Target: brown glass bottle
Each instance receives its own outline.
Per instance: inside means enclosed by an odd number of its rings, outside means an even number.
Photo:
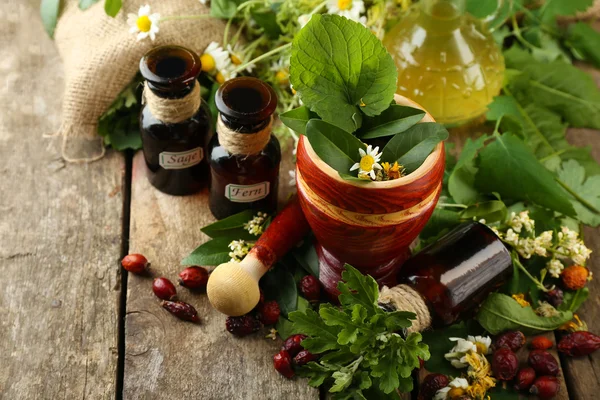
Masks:
[[[210,140],[209,151],[211,177],[209,205],[212,213],[218,220],[248,209],[262,210],[268,212],[275,211],[277,204],[279,166],[281,158],[280,146],[276,137],[271,134],[272,117],[277,105],[277,98],[273,89],[267,84],[258,79],[249,77],[240,77],[225,82],[216,93],[216,105],[219,112],[216,135]]]
[[[410,286],[423,297],[432,315],[433,328],[447,326],[470,316],[475,309],[486,297],[491,292],[499,288],[512,273],[512,260],[509,252],[498,237],[486,225],[476,222],[469,222],[459,226],[446,235],[411,258],[403,265],[399,273],[398,282]]]
[[[198,56],[190,50],[177,46],[161,46],[151,50],[140,60],[140,70],[146,81],[144,94],[145,102],[140,114],[140,127],[145,160],[148,167],[148,177],[152,185],[161,191],[173,195],[184,195],[197,192],[208,183],[209,175],[206,154],[207,145],[213,131],[210,112],[206,104],[201,100],[197,78],[201,70],[201,64]]]

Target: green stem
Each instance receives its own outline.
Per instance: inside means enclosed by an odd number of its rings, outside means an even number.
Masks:
[[[324,7],[328,2],[329,1],[325,0],[314,8],[308,15],[310,15],[311,16],[320,11],[320,9]]]
[[[265,53],[260,56],[253,59],[244,64],[240,65],[231,72],[234,73],[238,73],[245,69],[248,65],[255,64],[269,57],[285,50],[291,47],[293,43],[288,43],[288,44],[278,47],[270,51]]]
[[[592,211],[596,213],[600,213],[600,210],[599,210],[590,203],[583,198],[576,192],[572,189],[564,182],[557,177],[555,177],[555,180],[570,194],[581,203],[585,206]]]
[[[528,270],[524,267],[520,261],[519,256],[514,250],[512,253],[512,258],[514,263],[531,281],[535,283],[538,288],[544,292],[548,292],[549,290],[538,280],[530,274]]]
[[[499,131],[500,124],[504,115],[504,114],[500,116],[500,118],[496,121],[495,128],[493,134],[497,134],[501,133]]]
[[[198,15],[190,15],[174,16],[170,16],[164,17],[159,20],[161,22],[172,20],[190,20],[197,19],[214,18],[209,14],[202,14]]]
[[[444,208],[458,208],[465,209],[469,207],[463,204],[445,203],[439,203],[438,202],[437,207]]]

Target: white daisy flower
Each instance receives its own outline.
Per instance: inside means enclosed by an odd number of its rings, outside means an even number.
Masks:
[[[144,5],[139,8],[137,15],[129,12],[127,22],[130,27],[130,33],[137,33],[137,39],[138,41],[149,37],[154,42],[156,35],[159,31],[159,27],[160,13],[151,13],[150,5]]]
[[[230,44],[227,45],[227,50],[229,53],[230,59],[234,66],[238,66],[244,64],[248,61],[247,56],[244,51],[242,47],[238,42],[233,46]],[[248,64],[245,69],[247,72],[251,73],[255,66],[255,64]]]
[[[360,15],[365,12],[365,6],[363,0],[328,0],[327,5],[328,13],[333,14],[337,14],[347,18],[365,25],[367,21],[366,16]]]
[[[215,76],[215,80],[220,84],[224,83],[224,82],[234,78],[237,76],[237,73],[233,72],[233,68],[229,67],[224,69],[219,69]]]
[[[350,171],[359,170],[358,174],[359,178],[363,179],[367,179],[370,177],[371,180],[376,180],[376,175],[375,170],[380,170],[383,168],[379,163],[381,157],[381,153],[378,153],[380,147],[376,147],[373,149],[371,145],[367,145],[367,150],[359,149],[359,153],[361,157],[360,162],[354,164],[350,169]]]
[[[289,86],[289,58],[285,57],[288,61],[286,62],[282,57],[278,61],[274,61],[271,65],[270,70],[275,73],[275,79],[276,83],[283,87]]]
[[[462,368],[466,368],[468,365],[465,355],[470,352],[477,353],[477,348],[476,344],[469,340],[461,338],[449,338],[450,341],[456,342],[456,345],[447,353],[443,356],[452,364],[452,366],[458,369]]]
[[[204,52],[201,56],[200,59],[202,66],[202,71],[210,73],[227,69],[231,66],[231,60],[228,52],[223,49],[217,42],[211,42],[207,47]]]
[[[491,350],[492,339],[489,337],[485,336],[473,336],[469,335],[467,339],[474,344],[476,348],[478,353],[483,355],[490,354]]]
[[[433,399],[436,400],[446,400],[449,391],[453,388],[460,388],[466,390],[469,386],[468,380],[464,378],[455,378],[450,382],[448,386],[437,391]]]

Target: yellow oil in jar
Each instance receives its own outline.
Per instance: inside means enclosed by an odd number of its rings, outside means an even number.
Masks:
[[[383,42],[395,61],[398,71],[398,93],[410,98],[417,102],[430,112],[438,122],[451,126],[461,125],[485,113],[488,105],[501,89],[505,67],[503,57],[491,34],[482,22],[464,11],[464,0],[424,0],[412,6],[403,19],[386,34]]]

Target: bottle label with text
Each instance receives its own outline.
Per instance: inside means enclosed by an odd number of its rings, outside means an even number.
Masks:
[[[246,185],[228,184],[225,188],[225,197],[231,201],[241,203],[251,202],[259,200],[266,198],[269,194],[270,190],[270,182],[262,182],[257,184],[251,185]]]
[[[200,163],[203,158],[203,149],[199,147],[183,152],[161,152],[159,156],[159,160],[160,166],[166,169],[183,169],[191,167],[196,165]]]

